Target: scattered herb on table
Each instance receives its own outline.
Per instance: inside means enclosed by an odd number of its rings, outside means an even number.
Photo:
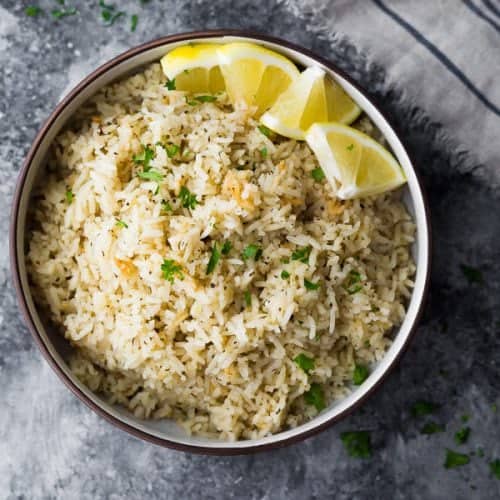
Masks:
[[[244,261],[252,258],[256,261],[258,261],[262,255],[263,251],[262,248],[257,245],[253,244],[251,244],[244,248],[242,255]]]
[[[454,468],[468,464],[471,461],[468,455],[455,452],[449,449],[446,449],[446,456],[444,466],[447,469]]]
[[[175,78],[171,79],[167,78],[167,80],[164,86],[170,91],[175,90],[176,90],[176,82]]]
[[[161,269],[163,278],[171,283],[173,283],[176,276],[183,281],[184,277],[182,271],[182,267],[173,260],[164,259],[163,264],[162,262]]]
[[[212,252],[207,266],[206,273],[207,274],[209,274],[213,272],[216,266],[219,261],[221,256],[221,252],[218,246],[215,242],[212,248]]]
[[[343,286],[346,291],[351,295],[355,294],[362,290],[361,275],[358,271],[354,270],[350,270]]]
[[[228,255],[230,252],[232,248],[232,245],[230,241],[225,241],[222,246],[221,251],[222,254],[224,255]]]
[[[252,301],[251,293],[247,290],[244,293],[244,297],[245,303],[247,307],[251,307]]]
[[[189,189],[184,186],[180,189],[179,196],[182,206],[185,208],[194,209],[198,203],[196,196],[189,191]]]
[[[303,371],[307,374],[312,370],[314,369],[315,365],[314,359],[309,357],[305,354],[303,353],[298,354],[293,360]]]
[[[324,393],[322,388],[320,384],[316,383],[312,383],[309,390],[304,395],[304,399],[306,403],[315,407],[318,412],[323,410],[326,406],[325,402]]]
[[[304,285],[307,290],[312,290],[310,291],[316,290],[320,287],[321,283],[320,282],[316,283],[314,283],[308,280],[309,279],[304,279]]]
[[[65,17],[76,15],[78,12],[77,8],[72,7],[71,8],[61,9],[55,9],[51,11],[51,14],[54,19],[61,19]]]
[[[66,200],[68,204],[70,204],[72,203],[74,198],[74,194],[72,190],[73,189],[68,189],[65,194]]]
[[[358,363],[355,367],[353,374],[353,383],[358,386],[362,384],[368,377],[369,376],[369,372],[368,368],[364,365],[358,365]]]
[[[319,167],[314,169],[311,172],[311,177],[317,182],[321,182],[325,177],[324,171],[320,168]]]
[[[480,284],[484,284],[484,278],[482,273],[479,269],[466,265],[462,264],[460,267],[465,277],[470,284],[474,284],[475,283]]]
[[[119,227],[124,228],[128,228],[128,224],[123,221],[118,219],[116,222],[116,226]]]
[[[308,263],[309,261],[309,257],[312,250],[312,246],[306,246],[308,247],[303,247],[296,250],[292,253],[291,259],[293,260],[297,260],[303,263]]]
[[[413,417],[421,417],[432,413],[438,409],[438,405],[431,402],[421,400],[414,403],[411,409],[411,413]]]
[[[458,444],[463,444],[467,442],[470,432],[470,427],[463,427],[463,428],[456,432],[455,435],[455,442]]]
[[[432,421],[427,423],[422,427],[421,432],[423,434],[431,434],[440,433],[445,431],[445,427]]]
[[[370,433],[367,431],[349,431],[341,433],[341,439],[344,446],[346,450],[351,457],[358,458],[370,458],[372,455],[372,450]]]
[[[461,416],[461,421],[464,423],[468,422],[469,418],[470,418],[469,415],[465,414]]]
[[[495,459],[489,463],[490,469],[490,470],[494,476],[498,479],[500,479],[500,459]]]
[[[282,279],[288,279],[290,277],[290,273],[288,271],[284,270],[283,270],[280,275]]]
[[[43,14],[45,12],[38,6],[27,6],[24,11],[27,16],[32,17],[36,17],[39,15]]]
[[[138,21],[138,15],[134,14],[131,17],[131,23],[130,28],[132,32],[135,32],[137,27]]]

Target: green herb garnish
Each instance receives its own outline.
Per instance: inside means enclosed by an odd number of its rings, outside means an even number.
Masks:
[[[144,171],[137,174],[139,178],[150,181],[159,182],[164,178],[163,174],[153,169],[149,169],[149,170]]]
[[[324,393],[322,388],[320,384],[316,383],[312,383],[309,390],[304,395],[304,399],[306,403],[315,407],[318,412],[323,410],[326,406],[324,398]]]
[[[465,465],[469,463],[470,459],[468,455],[455,452],[449,449],[446,449],[446,457],[444,467],[448,469],[457,467]]]
[[[166,78],[168,79],[167,80],[164,86],[170,91],[175,90],[176,90],[176,82],[175,78],[171,79]]]
[[[290,277],[290,273],[288,271],[284,270],[283,270],[280,275],[282,279],[288,279]]]
[[[280,259],[280,262],[284,264],[288,264],[290,261],[290,259],[286,257],[284,257]]]
[[[267,157],[268,153],[268,151],[266,147],[263,147],[260,151],[260,153],[263,159],[265,159]]]
[[[74,196],[72,189],[68,189],[65,194],[66,200],[68,204],[71,204],[73,202]]]
[[[264,135],[269,138],[271,136],[272,132],[269,128],[264,125],[260,125],[257,127],[260,132]]]
[[[427,423],[422,427],[421,432],[423,434],[431,434],[444,432],[445,428],[441,425],[431,421]]]
[[[461,421],[464,423],[468,422],[470,417],[468,416],[470,415],[465,414],[461,416]]]
[[[306,373],[314,369],[315,365],[314,359],[309,357],[303,353],[301,353],[294,358],[293,361]]]
[[[467,442],[470,432],[470,427],[463,427],[463,428],[456,432],[454,437],[457,444],[463,444]]]
[[[131,16],[131,26],[130,28],[133,33],[134,31],[135,33],[138,22],[138,15],[135,14]]]
[[[142,152],[138,154],[133,156],[133,161],[137,164],[142,165],[145,171],[149,170],[150,166],[150,162],[155,156],[155,151],[147,145],[145,147],[143,144],[142,148],[143,148]]]
[[[163,275],[163,278],[171,283],[173,283],[176,276],[183,281],[184,277],[182,271],[182,267],[173,260],[164,259],[164,260],[161,266],[161,270]]]
[[[247,290],[244,293],[244,297],[245,303],[247,307],[251,307],[252,301],[251,293]]]
[[[438,409],[438,405],[431,402],[425,401],[418,401],[411,407],[411,413],[413,417],[421,417],[432,413]]]
[[[221,253],[224,255],[228,255],[230,252],[232,248],[232,245],[230,241],[225,241],[223,245],[222,244]]]
[[[27,16],[31,17],[35,17],[41,14],[43,14],[43,10],[40,7],[36,6],[27,6],[24,11]]]
[[[173,158],[180,150],[180,146],[179,146],[175,144],[168,144],[164,146],[164,148],[169,158]]]
[[[367,367],[363,365],[356,365],[353,374],[353,383],[358,386],[362,384],[368,377],[369,375],[369,371]]]
[[[346,291],[351,295],[357,293],[362,290],[361,275],[358,271],[352,270],[349,273],[343,286]]]
[[[162,200],[161,203],[161,210],[164,212],[172,212],[172,210],[173,210],[171,205],[168,201],[164,200]]]
[[[196,196],[189,191],[189,189],[184,186],[180,189],[179,196],[180,200],[181,198],[181,203],[184,208],[194,209],[198,203]]]
[[[309,261],[309,257],[312,250],[312,246],[308,246],[306,247],[300,248],[293,252],[291,256],[292,260],[299,260],[299,261],[307,264]]]
[[[460,267],[462,271],[462,272],[470,284],[476,283],[479,284],[484,284],[484,278],[482,273],[479,269],[475,268],[462,264]]]
[[[354,144],[350,144],[346,149],[350,151],[352,151],[354,148]]]
[[[500,479],[500,459],[495,459],[497,460],[494,460],[489,463],[490,469],[490,470],[494,476],[498,479]]]
[[[195,100],[201,103],[213,102],[217,100],[217,97],[212,95],[200,95],[194,97]]]
[[[315,169],[311,171],[311,177],[317,182],[321,182],[325,177],[324,171],[320,168],[315,168]]]
[[[371,440],[370,435],[368,431],[350,431],[341,433],[341,439],[344,446],[346,450],[351,457],[358,458],[370,458],[372,455],[372,451]]]
[[[119,220],[119,218],[116,222],[116,226],[123,228],[128,228],[128,224],[126,224],[123,220]]]
[[[195,106],[199,104],[198,101],[191,99],[187,96],[185,96],[185,101],[188,105],[193,106]]]
[[[215,242],[212,248],[212,252],[207,266],[206,273],[207,275],[213,272],[220,258],[221,254],[221,253],[216,243]]]
[[[73,7],[65,9],[55,9],[51,11],[51,13],[52,17],[56,19],[60,19],[65,17],[74,15],[78,13],[77,9]]]
[[[321,283],[320,282],[316,283],[314,283],[306,279],[304,279],[304,285],[307,290],[316,290],[320,287]]]
[[[242,255],[245,261],[251,258],[252,258],[256,261],[258,261],[261,256],[263,251],[262,248],[254,244],[251,244],[244,248]]]

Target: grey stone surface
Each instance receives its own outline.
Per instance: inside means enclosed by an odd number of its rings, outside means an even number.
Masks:
[[[0,498],[129,499],[155,498],[196,499],[246,498],[259,499],[500,499],[500,481],[492,477],[487,462],[500,456],[500,416],[491,405],[500,403],[500,245],[500,190],[487,181],[495,166],[477,165],[474,151],[465,152],[451,143],[442,127],[403,96],[403,89],[387,85],[384,70],[344,38],[314,32],[313,26],[321,11],[305,7],[289,9],[287,2],[258,0],[182,1],[119,1],[121,10],[140,15],[136,33],[130,33],[128,18],[120,18],[112,27],[102,27],[97,1],[76,1],[80,14],[55,22],[47,15],[32,19],[23,14],[24,2],[0,0],[0,228],[4,235],[0,247]],[[195,29],[217,27],[253,28],[286,38],[327,56],[370,89],[383,105],[402,135],[428,190],[434,233],[433,268],[431,294],[416,337],[400,366],[376,394],[351,416],[321,435],[287,448],[253,456],[226,458],[195,456],[156,447],[130,437],[101,420],[68,392],[42,358],[20,318],[10,280],[7,241],[8,215],[17,172],[35,132],[64,93],[93,68],[127,48],[157,36]],[[338,434],[350,429],[370,429],[375,444],[372,460],[357,460],[346,456]],[[428,436],[419,432],[426,419],[416,420],[410,416],[409,407],[418,399],[432,400],[442,406],[432,418],[446,426],[446,432]],[[469,453],[483,447],[485,457],[472,456],[470,465],[450,471],[442,468],[447,447]],[[470,415],[471,436],[468,443],[458,447],[452,438],[464,413]],[[468,263],[483,270],[484,285],[468,285],[459,265]],[[40,0],[46,11],[58,6],[54,0]]]

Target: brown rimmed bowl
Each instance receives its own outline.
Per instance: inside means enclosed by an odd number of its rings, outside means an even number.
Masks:
[[[159,445],[192,452],[220,455],[233,455],[271,449],[298,441],[317,433],[338,421],[363,403],[386,378],[406,348],[414,332],[425,301],[430,270],[430,234],[429,215],[421,185],[411,161],[397,134],[365,91],[347,75],[328,61],[302,48],[285,41],[255,33],[230,30],[197,32],[168,36],[136,47],[111,60],[90,74],[67,95],[54,110],[35,138],[20,172],[14,197],[11,216],[10,247],[12,273],[20,309],[26,323],[42,353],[59,377],[80,400],[111,423],[135,436]],[[366,381],[343,399],[336,401],[312,420],[297,427],[260,439],[231,442],[189,436],[172,421],[142,421],[121,407],[113,406],[83,385],[71,372],[65,360],[71,348],[61,335],[46,327],[34,303],[30,290],[24,257],[25,245],[26,213],[32,190],[37,179],[42,175],[49,146],[59,132],[83,104],[101,88],[139,70],[144,66],[160,59],[165,53],[182,44],[201,41],[217,43],[236,41],[250,41],[270,48],[288,57],[300,66],[316,65],[321,67],[345,89],[382,132],[406,174],[408,182],[404,190],[404,202],[416,222],[417,229],[416,240],[412,250],[416,265],[415,286],[410,299],[404,321],[395,334],[394,341],[382,360],[374,369]]]

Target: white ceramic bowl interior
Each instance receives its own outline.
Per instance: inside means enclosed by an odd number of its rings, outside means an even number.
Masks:
[[[182,447],[201,447],[218,452],[230,451],[236,452],[255,447],[278,444],[288,440],[293,440],[338,417],[354,406],[370,392],[392,365],[406,344],[418,315],[424,297],[429,266],[429,229],[423,195],[412,164],[399,138],[384,117],[363,93],[355,86],[338,74],[309,56],[295,50],[270,41],[237,36],[194,38],[184,41],[168,42],[132,55],[96,78],[74,96],[55,120],[43,138],[33,157],[21,192],[17,225],[15,229],[15,250],[19,266],[20,283],[32,321],[53,360],[79,390],[105,412],[122,422],[148,435]],[[415,280],[415,285],[404,321],[395,335],[394,341],[382,361],[375,367],[367,380],[344,399],[337,401],[312,420],[298,427],[262,439],[228,442],[187,435],[178,425],[170,421],[141,421],[122,408],[112,406],[84,386],[72,375],[59,351],[49,339],[31,296],[24,260],[24,247],[26,212],[33,184],[42,171],[49,145],[75,111],[102,87],[140,69],[144,65],[159,60],[163,55],[177,46],[190,42],[202,42],[224,43],[238,40],[252,41],[280,52],[302,66],[319,65],[345,89],[383,133],[402,167],[408,180],[404,196],[405,204],[415,219],[417,227],[417,235],[413,250],[417,270]]]

